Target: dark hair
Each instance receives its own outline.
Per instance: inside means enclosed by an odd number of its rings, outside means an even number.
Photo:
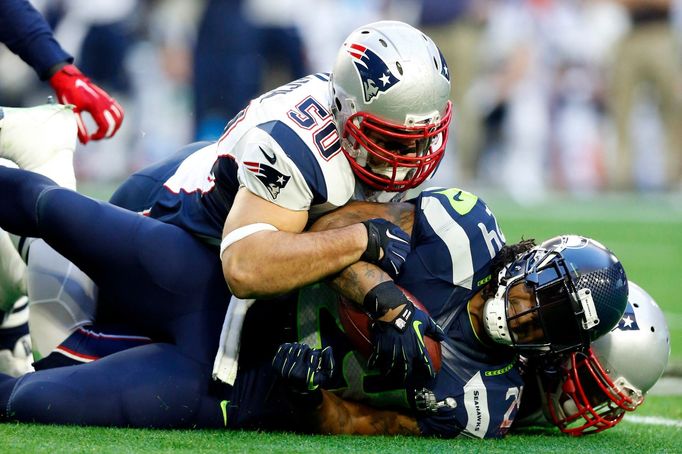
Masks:
[[[495,257],[492,261],[490,270],[491,274],[491,279],[481,291],[481,295],[484,300],[491,298],[495,295],[498,287],[498,277],[501,270],[507,265],[516,259],[518,255],[522,254],[530,250],[536,245],[534,239],[522,239],[519,243],[509,245],[505,245]]]

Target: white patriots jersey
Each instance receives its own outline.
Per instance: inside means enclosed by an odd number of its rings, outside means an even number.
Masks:
[[[352,197],[355,189],[354,175],[346,158],[341,151],[339,135],[330,109],[331,101],[327,74],[315,74],[296,81],[267,93],[252,101],[246,109],[230,124],[218,143],[217,151],[219,156],[230,155],[242,164],[239,168],[238,175],[240,184],[265,199],[291,210],[309,210],[313,217],[343,205]],[[275,173],[271,176],[268,169],[274,169]]]
[[[166,193],[161,195],[150,215],[167,222],[175,223],[201,236],[220,239],[224,222],[237,190],[242,187],[270,202],[291,210],[309,211],[311,220],[344,204],[356,196],[356,180],[347,159],[341,150],[341,141],[330,109],[331,101],[327,74],[317,73],[300,79],[266,93],[255,99],[229,122],[223,135],[217,142],[200,149],[188,156],[165,181]]]

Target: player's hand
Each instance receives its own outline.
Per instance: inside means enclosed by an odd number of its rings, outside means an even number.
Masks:
[[[431,317],[408,300],[397,317],[391,322],[376,320],[371,327],[373,350],[368,362],[368,367],[378,367],[382,374],[395,376],[403,382],[409,382],[415,384],[424,383],[437,375],[432,365],[430,356],[425,346],[424,337],[427,335],[440,342],[446,338],[443,331]]]
[[[367,249],[360,259],[362,260],[376,264],[394,278],[398,275],[403,264],[410,250],[410,239],[409,235],[396,225],[384,219],[377,218],[362,222],[367,229],[368,237],[368,242]]]
[[[280,345],[272,364],[278,375],[286,381],[293,390],[300,392],[316,391],[320,385],[324,385],[333,376],[335,364],[332,350],[329,346],[323,349],[314,349],[303,343],[285,343]]]
[[[125,113],[122,108],[109,94],[93,83],[73,65],[66,65],[54,74],[49,80],[50,84],[56,92],[59,102],[63,104],[70,104],[74,105],[78,126],[78,135],[80,142],[84,144],[91,140],[97,140],[112,137],[120,127]],[[89,112],[99,128],[90,136],[81,116],[82,111]]]

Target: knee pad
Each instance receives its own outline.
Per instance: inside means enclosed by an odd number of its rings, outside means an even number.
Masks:
[[[46,356],[80,326],[92,323],[96,310],[97,286],[87,275],[41,240],[36,240],[31,245],[26,275],[27,291],[30,303],[29,310],[29,327],[36,361]]]

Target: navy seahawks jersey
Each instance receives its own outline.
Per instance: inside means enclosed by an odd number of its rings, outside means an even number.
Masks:
[[[352,198],[387,202],[395,197],[395,193],[366,192],[356,179],[347,159],[341,150],[341,141],[330,109],[331,97],[328,87],[329,78],[328,74],[318,73],[300,79],[266,93],[255,99],[229,122],[221,138],[190,153],[181,153],[162,163],[137,173],[147,182],[153,180],[161,184],[164,189],[156,191],[150,205],[144,211],[152,217],[180,226],[198,236],[219,241],[222,236],[223,225],[239,188],[244,187],[254,194],[288,210],[309,211],[310,222],[325,213],[343,205]],[[131,189],[139,192],[139,180]]]
[[[425,389],[396,388],[393,382],[366,368],[366,359],[356,352],[342,333],[343,328],[338,318],[336,295],[321,283],[300,291],[298,314],[300,341],[316,347],[332,346],[341,371],[332,386],[344,398],[366,402],[372,406],[412,409],[423,434],[449,437],[461,435],[483,438],[501,437],[508,431],[519,407],[523,385],[513,350],[498,346],[491,348],[480,342],[472,328],[467,307],[468,300],[490,279],[490,264],[505,242],[492,213],[482,201],[472,194],[458,189],[434,189],[423,192],[415,201],[415,220],[412,236],[413,249],[406,261],[398,283],[418,298],[446,331],[447,337],[442,343],[442,366],[435,380]]]

